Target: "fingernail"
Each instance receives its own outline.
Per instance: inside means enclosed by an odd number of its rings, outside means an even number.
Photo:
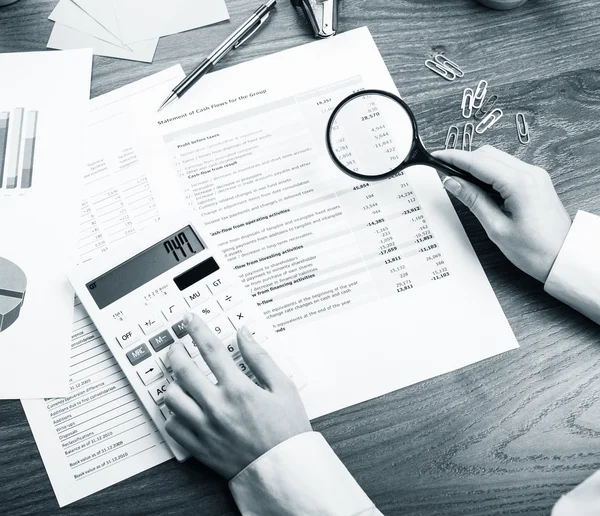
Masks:
[[[245,326],[244,326],[240,329],[240,333],[242,337],[246,339],[250,339],[253,337],[249,329]]]
[[[456,196],[460,193],[462,187],[460,183],[450,177],[447,177],[443,180],[443,184],[444,188]]]
[[[186,313],[183,318],[183,322],[187,325],[189,325],[193,320],[193,314],[189,313]]]

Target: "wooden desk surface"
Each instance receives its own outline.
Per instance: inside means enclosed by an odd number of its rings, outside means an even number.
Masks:
[[[315,421],[314,428],[322,433],[385,515],[547,515],[556,499],[600,467],[600,328],[543,293],[542,286],[513,268],[489,241],[475,219],[460,206],[456,207],[522,348]],[[532,0],[513,12],[493,12],[469,0],[346,0],[341,3],[340,30],[368,25],[402,94],[415,109],[426,144],[433,148],[442,146],[448,125],[461,121],[458,111],[463,87],[486,78],[508,116],[498,127],[475,139],[476,146],[488,142],[550,170],[560,196],[573,216],[579,208],[600,214],[600,13],[594,0]],[[238,513],[224,482],[194,461],[179,466],[174,460],[73,504],[60,512],[21,406],[17,401],[0,402],[0,513],[7,515],[194,514],[209,516]],[[94,97],[181,61],[187,72],[257,6],[257,0],[227,0],[232,22],[162,39],[152,65],[95,57],[92,92]],[[24,0],[0,10],[0,52],[44,50],[53,24],[46,19],[57,0]],[[281,1],[269,27],[252,42],[227,58],[222,67],[312,41],[307,25],[286,0]],[[468,70],[468,79],[449,84],[423,67],[426,57],[442,50]],[[532,144],[520,146],[512,118],[518,110],[526,114],[531,126]]]

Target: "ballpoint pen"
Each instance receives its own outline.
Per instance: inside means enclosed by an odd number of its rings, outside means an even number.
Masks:
[[[163,103],[158,110],[159,111],[183,95],[202,77],[207,73],[226,55],[232,50],[236,49],[252,37],[263,25],[270,15],[271,10],[276,6],[276,0],[267,0],[265,4],[261,5],[252,15],[249,19],[245,22],[228,38],[207,57],[203,60],[201,64],[197,67],[176,86],[170,95]]]

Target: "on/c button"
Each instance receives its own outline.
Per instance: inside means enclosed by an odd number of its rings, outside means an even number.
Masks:
[[[130,327],[123,327],[121,331],[117,335],[117,340],[121,347],[125,349],[139,340],[141,336],[141,334],[138,328],[134,326]]]

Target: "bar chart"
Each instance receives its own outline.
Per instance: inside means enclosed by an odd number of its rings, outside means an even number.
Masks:
[[[28,189],[32,187],[34,175],[34,161],[38,122],[38,110],[27,110],[21,106],[8,111],[0,109],[0,189],[4,188],[8,190],[17,189]]]

